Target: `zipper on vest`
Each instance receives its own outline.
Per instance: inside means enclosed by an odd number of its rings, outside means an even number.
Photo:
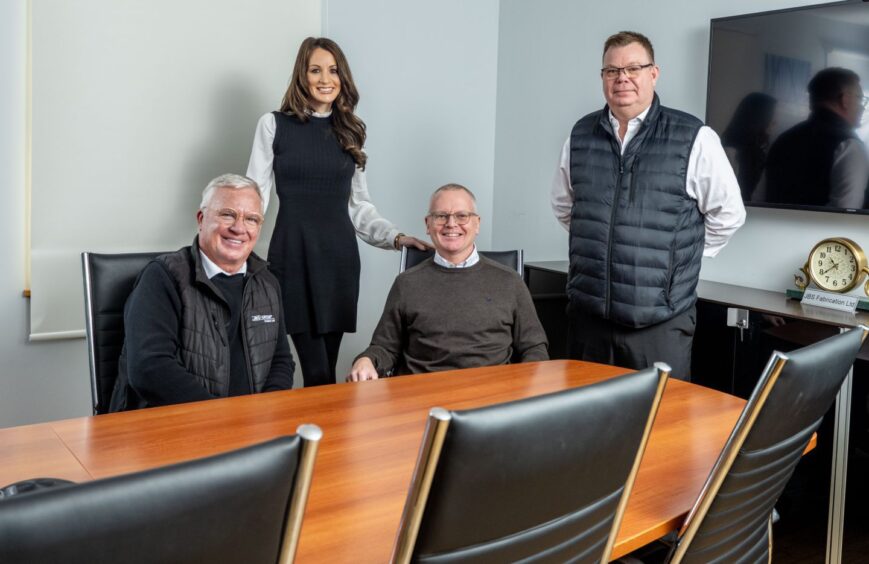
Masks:
[[[246,283],[243,289],[242,310],[240,315],[241,319],[240,321],[242,338],[242,342],[250,389],[251,394],[257,393],[253,381],[253,373],[252,368],[246,328],[247,322],[244,305],[245,301],[248,296],[248,291],[251,285],[250,283]]]
[[[224,335],[225,325],[218,318],[216,314],[212,311],[210,314],[214,330],[218,335],[224,351],[231,355],[228,344],[228,338]],[[227,377],[225,383],[220,392],[222,397],[227,397],[229,389],[231,376],[230,373],[230,365],[231,361],[230,356],[227,356],[226,361],[226,373]]]
[[[213,325],[215,330],[219,336],[222,343],[224,347],[229,346],[222,330],[221,323],[217,318],[213,311],[211,313],[211,317]]]
[[[604,318],[609,320],[610,316],[611,297],[612,275],[612,253],[614,229],[620,196],[621,186],[621,182],[624,172],[624,164],[622,155],[619,153],[619,165],[618,174],[614,188],[614,199],[612,207],[607,246],[607,269],[606,288],[605,311]]]
[[[638,155],[634,157],[630,168],[631,180],[630,178],[629,198],[629,203],[633,204],[635,198],[636,182],[636,174],[637,164],[639,160],[639,156]]]

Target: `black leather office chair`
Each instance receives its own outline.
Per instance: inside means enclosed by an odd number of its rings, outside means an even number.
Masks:
[[[668,366],[659,363],[655,368],[571,390],[473,410],[450,412],[436,407],[430,413],[393,553],[393,562],[591,562],[608,561],[669,372]]]
[[[770,562],[772,547],[772,511],[823,416],[831,406],[856,357],[869,329],[862,326],[787,354],[774,352],[679,534],[669,558],[672,563],[743,562]]]
[[[124,325],[123,316],[124,306],[138,275],[151,260],[162,253],[101,254],[84,252],[82,256],[86,329],[93,409],[94,414],[107,413],[113,389],[118,373],[118,362],[124,340]]]
[[[32,563],[94,564],[99,563],[152,564],[165,563],[292,563],[296,550],[321,431],[314,425],[301,425],[296,434],[216,456],[133,474],[0,499],[0,561],[5,564]]]
[[[524,254],[522,249],[507,251],[479,251],[480,255],[500,263],[518,272],[520,276],[524,276]],[[407,269],[420,263],[426,259],[434,255],[434,251],[430,250],[422,251],[414,247],[403,247],[401,253],[399,273],[403,272]]]

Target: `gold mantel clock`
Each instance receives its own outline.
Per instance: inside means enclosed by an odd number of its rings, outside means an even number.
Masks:
[[[866,255],[860,246],[853,241],[843,237],[824,239],[815,245],[809,254],[807,262],[800,270],[805,276],[795,275],[795,285],[802,290],[806,288],[811,280],[821,290],[833,292],[846,292],[857,286],[869,271]],[[869,279],[864,286],[864,292],[869,296]]]

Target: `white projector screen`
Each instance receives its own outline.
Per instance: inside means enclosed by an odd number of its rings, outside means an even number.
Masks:
[[[226,172],[245,173],[256,120],[264,112],[278,108],[300,43],[307,36],[321,34],[321,0],[91,0],[41,0],[32,2],[31,340],[82,336],[84,325],[80,252],[170,251],[190,243],[195,233],[195,214],[202,188],[211,178]],[[272,206],[257,250],[266,249],[276,206]]]

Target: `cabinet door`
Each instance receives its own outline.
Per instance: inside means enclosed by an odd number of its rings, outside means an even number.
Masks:
[[[550,359],[567,359],[567,319],[566,315],[567,299],[565,291],[567,278],[566,273],[556,272],[535,268],[526,264],[526,272],[525,277],[537,314],[546,333],[549,344],[549,353]]]

